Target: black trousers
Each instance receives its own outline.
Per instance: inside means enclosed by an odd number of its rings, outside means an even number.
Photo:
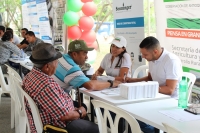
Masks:
[[[76,119],[78,120],[74,120],[68,124],[67,125],[66,130],[67,128],[68,133],[99,133],[98,125],[92,122],[86,120],[80,119]]]

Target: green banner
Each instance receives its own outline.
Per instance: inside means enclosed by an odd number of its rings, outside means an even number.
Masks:
[[[169,28],[173,28],[188,29],[200,29],[200,20],[199,18],[197,19],[181,18],[168,18],[167,21],[167,27]]]
[[[171,2],[184,1],[188,1],[186,0],[162,0],[165,2]]]
[[[182,67],[184,72],[190,72],[192,70],[193,71],[200,72],[200,70],[193,69],[188,67]]]

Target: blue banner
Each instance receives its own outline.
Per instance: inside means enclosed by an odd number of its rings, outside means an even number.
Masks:
[[[42,3],[46,2],[46,0],[36,0],[36,4]]]
[[[144,17],[139,17],[137,18],[132,18],[118,19],[115,20],[115,28],[129,28],[140,27],[144,27]]]

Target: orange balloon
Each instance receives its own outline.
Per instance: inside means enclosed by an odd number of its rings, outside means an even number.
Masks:
[[[83,3],[90,2],[94,1],[92,0],[81,0]]]
[[[98,50],[98,45],[96,41],[95,42],[91,44],[87,44],[88,47],[93,48],[96,50]]]
[[[95,42],[96,38],[96,33],[92,30],[88,31],[83,31],[81,36],[80,39],[80,40],[84,40],[86,43],[91,44]]]
[[[82,16],[79,20],[79,25],[82,30],[87,31],[91,30],[93,28],[94,24],[94,22],[92,18],[87,16]]]
[[[72,27],[68,27],[68,32],[67,30],[68,34],[67,33],[68,37],[68,38],[73,40],[78,39],[81,37],[82,33],[82,32],[79,26],[70,26]]]
[[[83,5],[82,10],[82,12],[87,16],[92,16],[96,13],[97,9],[97,7],[95,3],[93,2],[87,2]]]

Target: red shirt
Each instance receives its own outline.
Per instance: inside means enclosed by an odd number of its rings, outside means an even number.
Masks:
[[[23,81],[23,87],[26,93],[33,99],[37,106],[39,110],[40,116],[42,120],[43,125],[50,124],[60,127],[64,128],[66,126],[65,122],[60,121],[61,116],[65,116],[64,115],[71,110],[74,110],[74,107],[73,102],[70,96],[55,82],[53,78],[47,75],[40,70],[35,67],[31,70],[31,72],[26,75]],[[30,125],[31,133],[37,133],[33,119],[30,107],[26,99],[25,101],[26,107],[26,111]]]

